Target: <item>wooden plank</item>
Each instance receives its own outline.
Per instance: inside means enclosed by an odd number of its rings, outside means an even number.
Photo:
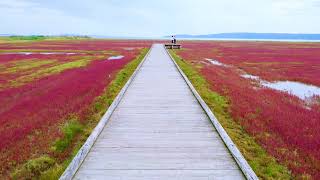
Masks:
[[[222,146],[220,147],[210,147],[206,148],[198,147],[186,147],[188,148],[182,147],[169,147],[157,148],[153,147],[141,148],[142,147],[134,148],[102,148],[104,147],[92,149],[92,151],[90,152],[96,153],[105,152],[115,153],[120,152],[127,153],[136,152],[155,153],[179,153],[186,154],[193,153],[197,155],[201,155],[203,153],[209,155],[207,156],[211,155],[212,151],[216,153],[212,156],[221,155],[227,155],[228,157],[228,152],[226,152],[224,147]]]
[[[222,145],[220,148],[211,147],[210,149],[204,148],[97,148],[92,151],[88,156],[87,166],[86,170],[91,169],[145,169],[143,170],[152,169],[196,169],[238,169],[234,161],[228,152],[227,153]],[[104,161],[107,159],[109,161]]]
[[[163,45],[154,45],[139,72],[134,79],[123,96],[117,107],[113,112],[108,123],[103,129],[81,166],[74,177],[76,179],[177,179],[197,179],[201,178],[208,179],[243,179],[244,177],[241,171],[215,129],[209,120],[207,115],[202,108],[166,52]]]
[[[102,139],[111,139],[113,138],[118,140],[135,141],[153,141],[151,140],[158,141],[162,140],[179,141],[186,141],[190,140],[191,141],[195,141],[200,140],[198,141],[220,139],[220,136],[216,133],[212,133],[215,131],[203,132],[183,132],[179,133],[175,132],[171,133],[166,131],[164,132],[147,133],[137,132],[125,133],[121,132],[119,133],[113,132],[105,131],[101,133],[99,138]],[[170,137],[170,139],[166,138]]]
[[[105,180],[105,179],[112,180],[139,180],[143,179],[154,180],[212,180],[210,179],[219,180],[233,180],[238,178],[242,173],[237,170],[197,170],[191,169],[193,170],[89,170],[83,171],[74,179],[87,179],[100,180],[98,179]]]

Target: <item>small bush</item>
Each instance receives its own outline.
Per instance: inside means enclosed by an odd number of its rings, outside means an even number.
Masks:
[[[56,141],[53,148],[55,151],[62,152],[70,145],[74,137],[79,133],[83,131],[83,128],[81,124],[75,118],[65,124],[62,130],[64,135],[63,138],[60,139]]]
[[[12,179],[35,179],[35,178],[40,176],[42,172],[47,170],[55,164],[55,160],[46,155],[35,159],[30,160],[23,165],[12,174]]]

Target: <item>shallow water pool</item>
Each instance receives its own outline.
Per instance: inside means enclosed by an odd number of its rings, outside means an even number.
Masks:
[[[125,56],[119,55],[117,56],[112,56],[107,59],[109,60],[118,60],[123,58]]]
[[[240,76],[247,79],[251,79],[258,80],[262,86],[273,89],[281,91],[287,92],[300,98],[301,99],[305,100],[315,95],[320,95],[320,88],[316,86],[312,85],[305,84],[300,82],[288,81],[279,81],[271,82],[263,80],[261,80],[259,76],[256,76],[248,74],[244,74],[240,75]]]
[[[205,60],[209,61],[211,64],[219,66],[227,66],[227,65],[220,62],[216,60],[208,58],[205,58]]]
[[[315,95],[320,95],[320,88],[316,86],[306,84],[298,82],[288,81],[277,81],[275,82],[261,81],[261,84],[266,87],[273,89],[275,89],[281,91],[285,91],[296,96],[297,96],[302,99],[307,99]]]

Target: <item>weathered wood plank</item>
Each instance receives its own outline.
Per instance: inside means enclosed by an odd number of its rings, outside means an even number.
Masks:
[[[139,180],[143,179],[154,180],[212,180],[210,179],[219,180],[233,180],[238,178],[242,173],[237,170],[197,170],[191,169],[193,170],[86,170],[79,173],[79,179],[83,179],[106,180],[104,179],[113,180]]]

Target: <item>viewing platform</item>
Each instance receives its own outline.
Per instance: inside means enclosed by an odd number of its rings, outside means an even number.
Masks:
[[[182,45],[181,47],[181,44],[165,44],[165,48],[168,49],[181,49]]]

